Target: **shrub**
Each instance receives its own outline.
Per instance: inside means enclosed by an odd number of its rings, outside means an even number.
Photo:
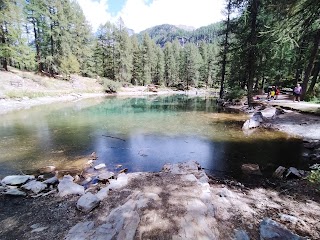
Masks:
[[[120,89],[118,88],[122,87],[122,83],[113,81],[113,80],[108,79],[104,78],[103,77],[103,82],[104,90],[109,93],[115,93]]]
[[[314,165],[310,167],[312,169],[310,175],[308,176],[308,180],[311,182],[316,183],[320,183],[320,164],[314,164]]]

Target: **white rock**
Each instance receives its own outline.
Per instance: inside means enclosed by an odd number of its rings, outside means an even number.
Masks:
[[[44,190],[47,186],[46,184],[35,180],[33,180],[21,186],[23,188],[27,190],[29,190],[35,193],[38,193]]]
[[[77,208],[81,211],[87,213],[91,211],[93,209],[99,205],[100,201],[100,200],[97,196],[92,194],[92,193],[89,192],[84,195],[80,197],[77,203]]]
[[[113,189],[112,190],[121,188],[127,185],[128,181],[128,177],[127,174],[123,173],[119,174],[116,180],[112,179],[110,179],[110,184],[108,186],[109,189]]]
[[[99,191],[98,192],[96,195],[100,200],[102,200],[106,198],[108,196],[109,192],[109,187],[104,187],[106,188],[103,188]]]
[[[296,177],[301,178],[302,176],[301,172],[297,169],[293,167],[290,167],[288,170],[287,174],[286,175],[287,178],[289,176],[292,175]]]
[[[84,187],[77,184],[73,182],[73,178],[71,176],[67,175],[68,176],[64,176],[62,180],[59,182],[58,186],[59,196],[64,197],[62,196],[73,195],[83,195],[84,193]]]
[[[297,218],[297,217],[285,214],[280,214],[280,217],[281,221],[288,222],[295,224],[300,220]]]
[[[43,183],[48,184],[54,184],[58,182],[58,178],[55,176],[53,177],[48,179],[44,181],[43,182]]]
[[[3,179],[2,179],[1,183],[5,185],[18,185],[23,184],[29,180],[32,179],[36,178],[35,177],[31,175],[10,175],[12,176],[7,176]]]
[[[102,173],[98,175],[99,180],[107,180],[113,177],[114,175],[114,173],[112,172],[104,172],[106,173]]]
[[[20,196],[26,196],[26,193],[15,188],[11,189],[7,189],[6,193],[5,191],[4,193],[5,195]]]
[[[98,170],[106,167],[107,166],[103,163],[101,164],[100,164],[94,167],[95,170]]]

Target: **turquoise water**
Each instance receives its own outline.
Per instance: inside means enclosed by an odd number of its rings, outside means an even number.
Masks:
[[[298,166],[303,164],[300,159],[302,146],[301,141],[289,137],[281,132],[256,131],[250,135],[243,134],[241,127],[247,116],[239,114],[220,112],[215,108],[215,98],[191,97],[183,95],[161,97],[151,96],[128,98],[114,97],[94,99],[40,106],[25,110],[3,115],[0,120],[0,177],[10,174],[32,170],[48,165],[55,165],[60,169],[81,168],[92,152],[96,152],[98,159],[95,164],[105,163],[110,170],[115,170],[115,165],[120,164],[132,171],[159,171],[164,163],[197,160],[210,174],[238,176],[242,163],[259,163],[262,169],[273,169],[280,165],[289,166]]]

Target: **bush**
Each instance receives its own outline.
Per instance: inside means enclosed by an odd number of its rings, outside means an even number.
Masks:
[[[236,86],[228,90],[225,96],[225,98],[230,100],[237,99],[241,99],[245,96],[246,92],[246,91],[238,86]]]
[[[113,81],[113,80],[108,79],[104,78],[103,77],[103,82],[104,90],[109,93],[115,93],[120,89],[118,88],[122,87],[122,83]]]
[[[310,175],[308,176],[308,180],[311,182],[316,183],[320,183],[320,164],[314,164],[314,165],[310,167],[312,169]]]

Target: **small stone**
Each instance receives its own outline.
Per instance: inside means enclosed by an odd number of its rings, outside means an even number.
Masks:
[[[279,166],[275,171],[272,176],[276,178],[282,179],[283,177],[284,171],[285,173],[286,168],[282,166]]]
[[[53,177],[48,179],[42,182],[46,184],[51,184],[52,185],[58,182],[58,178],[55,176]]]
[[[93,209],[99,205],[100,201],[100,200],[97,196],[92,194],[92,193],[89,192],[84,195],[80,197],[77,203],[77,208],[81,211],[87,213],[91,211]]]
[[[106,166],[103,162],[102,164],[97,165],[93,168],[96,170],[103,169],[101,168],[106,168]]]
[[[38,193],[44,190],[47,186],[46,184],[35,180],[33,180],[29,182],[24,185],[20,186],[23,188],[27,190],[29,190],[37,194]]]
[[[122,168],[124,166],[120,164],[118,164],[117,166],[116,164],[116,169]]]
[[[248,174],[258,175],[262,175],[262,174],[260,170],[259,165],[255,164],[244,164],[241,167],[241,171],[242,169],[243,173]]]
[[[3,180],[2,178],[1,184],[8,185],[18,185],[23,184],[29,180],[32,179],[36,178],[35,177],[31,175],[12,175],[10,176],[6,176]]]
[[[5,195],[20,196],[26,196],[26,193],[15,188],[11,189],[7,189],[4,193]]]
[[[40,228],[36,228],[31,231],[31,233],[37,232],[35,233],[40,232],[45,230],[49,227],[38,227]]]
[[[128,171],[128,169],[126,168],[123,169],[118,172],[120,173],[124,173]]]
[[[41,174],[46,173],[51,173],[55,171],[56,169],[56,167],[54,166],[47,166],[43,167],[39,169],[38,168],[38,172]]]
[[[280,214],[280,217],[281,221],[288,222],[293,223],[291,224],[295,224],[300,220],[296,217],[291,215],[284,214]]]

